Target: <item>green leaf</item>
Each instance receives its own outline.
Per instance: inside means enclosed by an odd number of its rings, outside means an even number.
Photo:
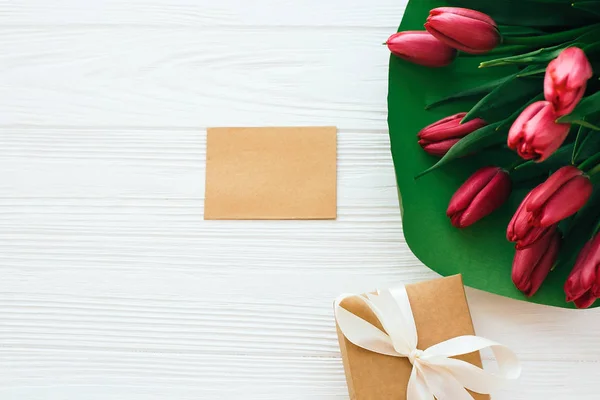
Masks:
[[[493,90],[476,104],[468,113],[462,121],[464,123],[476,118],[482,118],[487,121],[492,120],[504,119],[528,99],[542,91],[542,85],[538,81],[518,78],[518,72],[508,80]],[[531,71],[535,67],[527,67],[520,73]],[[508,113],[502,111],[508,109]]]
[[[582,1],[580,2],[576,2],[572,4],[572,7],[587,12],[600,16],[600,1]]]
[[[589,137],[589,133],[590,129],[583,126],[579,126],[578,132],[576,138],[573,149],[571,161],[572,164],[575,164],[579,158],[581,151],[582,147],[586,141]]]
[[[549,172],[556,170],[565,165],[569,164],[573,149],[574,144],[568,144],[560,148],[547,159],[540,163],[530,160],[516,167],[514,171],[511,174],[512,180],[516,182],[527,181],[540,176],[548,176]]]
[[[524,45],[504,45],[502,44],[486,53],[485,56],[489,57],[493,55],[504,54],[520,54],[526,51],[531,50],[532,46]],[[461,57],[469,56],[474,57],[481,57],[481,55],[472,55],[465,53],[460,52],[459,55]]]
[[[592,26],[593,27],[589,29],[589,31],[583,34],[576,39],[577,42],[583,44],[592,44],[597,42],[600,38],[600,26],[597,24]]]
[[[458,142],[435,164],[415,177],[418,178],[427,174],[454,160],[468,155],[483,149],[505,142],[507,137],[506,135],[496,130],[500,123],[495,123],[481,128],[464,137]]]
[[[524,35],[533,36],[547,34],[542,30],[525,26],[504,25],[500,25],[498,28],[502,36],[506,37],[509,36],[520,36]]]
[[[575,157],[575,162],[579,162],[584,159],[588,158],[597,152],[600,147],[600,134],[596,133],[588,128],[580,126],[580,128],[585,129],[587,133],[585,134],[580,146]]]
[[[594,43],[587,45],[583,46],[582,48],[588,57],[592,56],[599,52],[600,52],[600,42],[596,42],[598,43]],[[598,71],[597,67],[599,63],[592,61],[593,70]]]
[[[429,104],[424,108],[428,110],[455,100],[463,98],[472,97],[488,93],[494,89],[494,88],[510,79],[510,76],[488,81],[483,84],[458,92]]]
[[[546,63],[557,57],[569,44],[568,43],[546,48],[541,48],[537,50],[527,53],[514,56],[506,57],[480,63],[480,68],[508,65],[514,65],[525,64],[527,65],[537,63]],[[531,71],[536,71],[536,69]]]
[[[589,157],[584,160],[584,161],[577,167],[583,171],[586,171],[593,167],[600,162],[600,152],[596,152],[596,153]]]
[[[570,41],[594,31],[600,26],[599,24],[594,24],[560,31],[540,36],[507,37],[503,42],[510,45],[534,45],[537,47],[546,46],[554,44],[559,44]]]
[[[556,1],[512,0],[495,0],[491,1],[473,0],[456,0],[452,2],[432,1],[439,6],[447,5],[470,8],[489,14],[498,24],[515,25],[533,27],[578,26],[585,25],[593,20],[587,11],[578,9],[571,6],[572,1],[560,0]]]
[[[516,111],[503,121],[500,124],[496,130],[504,130],[508,131],[513,123],[522,112],[528,106],[537,101],[544,99],[544,94],[540,93],[534,97],[526,103],[517,109]]]
[[[405,62],[394,57],[390,59],[389,70],[388,114],[390,142],[401,205],[403,235],[412,252],[428,267],[445,276],[461,273],[466,286],[525,301],[569,308],[574,306],[565,302],[563,286],[569,268],[558,268],[550,274],[535,296],[528,298],[515,288],[511,279],[511,268],[515,245],[506,240],[506,226],[528,190],[515,190],[505,205],[475,224],[465,229],[457,229],[450,224],[445,212],[450,199],[458,187],[479,168],[486,165],[505,165],[502,157],[508,155],[516,157],[514,152],[503,149],[498,145],[448,163],[434,172],[415,180],[415,175],[431,166],[438,160],[424,152],[417,143],[416,134],[423,127],[452,113],[466,111],[461,101],[430,110],[424,110],[425,105],[450,93],[468,89],[505,75],[519,73],[518,67],[508,66],[502,68],[476,69],[479,62],[493,57],[485,56],[459,59],[448,68],[442,70],[427,68]],[[467,4],[440,0],[410,0],[400,30],[420,30],[430,9],[442,6],[462,6]],[[520,0],[510,2],[510,7],[502,12],[507,19],[498,23],[512,23],[526,17],[534,21],[534,25],[524,25],[539,27],[541,19],[535,14],[521,16]],[[529,78],[521,79],[539,83],[538,91],[504,108],[503,113],[510,115],[542,90],[542,82]],[[504,0],[486,1],[476,0],[467,5],[485,12],[484,7],[507,6]],[[552,18],[560,19],[562,9],[548,3],[537,3],[545,14],[557,12]],[[565,165],[570,162],[571,152],[567,151]],[[574,24],[585,24],[586,20],[577,18]],[[548,173],[546,169],[538,178],[543,180]],[[561,20],[555,25],[564,26],[567,22]],[[565,7],[572,9],[569,1]]]
[[[542,73],[545,73],[547,66],[545,65],[540,67],[531,69],[525,72],[521,72],[517,74],[517,77],[520,78],[527,77],[535,75]]]
[[[600,130],[600,127],[584,120],[589,116],[592,116],[597,113],[600,113],[600,91],[582,99],[575,109],[569,114],[558,119],[557,122],[562,123],[568,123],[577,124],[595,130]]]

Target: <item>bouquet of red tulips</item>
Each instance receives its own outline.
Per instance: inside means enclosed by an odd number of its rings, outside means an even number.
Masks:
[[[456,191],[450,200],[446,212],[452,225],[460,229],[470,226],[496,210],[521,188],[528,190],[507,226],[506,238],[516,246],[511,275],[514,285],[527,296],[534,296],[558,261],[573,268],[564,285],[566,300],[579,308],[588,308],[600,295],[600,191],[594,183],[600,178],[600,84],[600,22],[545,30],[531,27],[499,26],[490,15],[471,9],[441,6],[432,10],[424,23],[425,31],[405,31],[394,34],[385,42],[393,54],[409,62],[427,67],[446,67],[457,58],[485,54],[494,57],[481,63],[480,68],[518,66],[517,72],[445,97],[427,106],[432,108],[467,97],[476,97],[480,99],[470,110],[447,117],[423,128],[417,135],[419,144],[425,152],[440,159],[416,178],[453,162],[467,160],[470,155],[490,149],[506,152],[506,164],[486,166],[476,171]],[[600,21],[600,2],[585,2],[595,8]],[[488,111],[504,109],[504,115]]]

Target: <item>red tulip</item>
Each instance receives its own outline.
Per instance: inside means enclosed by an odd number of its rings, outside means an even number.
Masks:
[[[566,301],[570,302],[573,301],[577,308],[586,308],[592,305],[595,300],[600,297],[600,276],[599,272],[600,264],[600,234],[597,234],[593,239],[587,242],[578,255],[575,265],[563,287],[566,295]]]
[[[452,225],[459,228],[463,228],[472,224],[491,213],[505,202],[509,197],[511,190],[511,181],[507,172],[500,168],[488,166],[480,169],[464,182],[464,183],[455,193],[451,199],[447,211],[447,216],[450,217]]]
[[[547,158],[562,145],[568,134],[570,129],[570,124],[555,123],[556,117],[552,104],[547,101],[538,101],[528,106],[519,116],[510,128],[508,136],[508,145],[511,149],[516,150],[521,157],[526,160],[533,159],[539,162],[543,161]]]
[[[516,250],[513,262],[512,275],[512,279],[515,286],[527,296],[530,297],[535,294],[549,273],[557,257],[560,244],[560,235],[555,227],[552,227],[531,246],[527,248]]]
[[[486,53],[496,47],[501,41],[501,37],[496,24],[492,18],[483,13],[469,9],[453,7],[441,7],[431,10],[425,25],[426,30],[443,42],[452,47],[467,53],[476,54]]]
[[[522,202],[509,223],[507,230],[507,239],[511,242],[516,242],[516,249],[525,249],[533,244],[549,231],[552,227],[537,227],[533,225],[529,214],[526,210],[526,205],[532,193],[529,193]]]
[[[544,182],[532,190],[525,198],[514,215],[507,228],[507,239],[512,242],[516,242],[516,248],[521,249],[532,245],[544,235],[553,225],[577,212],[588,200],[592,192],[592,185],[589,179],[578,168],[571,166],[566,166],[559,169]]]
[[[451,147],[458,142],[461,138],[486,125],[485,121],[479,118],[470,121],[464,124],[459,123],[467,113],[463,112],[445,118],[423,128],[418,134],[419,141],[418,142],[427,153],[438,156],[442,156],[446,154]]]
[[[544,82],[544,94],[547,101],[552,102],[557,116],[569,114],[577,105],[585,93],[587,82],[593,75],[592,67],[585,54],[580,48],[574,47],[569,47],[561,52],[557,58],[550,62],[546,70]]]
[[[450,64],[456,56],[456,50],[446,45],[426,31],[404,31],[391,35],[386,42],[389,49],[393,54],[401,58],[416,64],[431,67],[442,67]]]

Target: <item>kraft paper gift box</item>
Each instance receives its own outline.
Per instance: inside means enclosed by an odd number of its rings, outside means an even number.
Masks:
[[[417,349],[423,349],[458,336],[475,334],[461,276],[457,275],[414,284],[405,285],[415,322],[418,336]],[[343,334],[337,324],[338,337],[350,396],[352,400],[403,400],[407,398],[407,386],[413,367],[406,357],[394,357],[373,352],[354,345]],[[360,300],[353,298],[346,298],[340,303],[341,307],[385,331],[372,311]],[[478,351],[457,358],[481,367],[481,359]],[[470,392],[475,400],[489,400],[489,395]]]

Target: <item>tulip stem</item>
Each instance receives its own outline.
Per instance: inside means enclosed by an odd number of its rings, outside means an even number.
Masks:
[[[460,57],[478,57],[510,53],[518,54],[530,49],[533,47],[530,45],[511,45],[503,46],[505,45],[500,45],[484,54],[471,54],[463,52],[459,52],[458,55]]]
[[[530,161],[528,160],[518,159],[511,165],[507,168],[507,172],[510,174],[511,173],[519,167],[524,164],[528,163]]]
[[[532,45],[541,46],[569,41],[593,29],[600,27],[600,23],[586,26],[556,33],[538,36],[504,37],[503,39],[503,43],[509,45]]]
[[[588,172],[587,175],[591,178],[599,172],[600,172],[600,165],[597,165]],[[594,178],[596,179],[592,179],[593,182],[597,181],[599,177]]]
[[[590,235],[590,239],[594,238],[598,233],[600,229],[600,219],[596,224],[596,225],[593,231],[591,237]]]
[[[578,168],[583,171],[596,164],[600,161],[600,152],[599,152],[595,154],[586,159],[581,163],[579,164]],[[593,169],[594,170],[598,168],[598,166]],[[591,170],[590,173],[591,175]]]

